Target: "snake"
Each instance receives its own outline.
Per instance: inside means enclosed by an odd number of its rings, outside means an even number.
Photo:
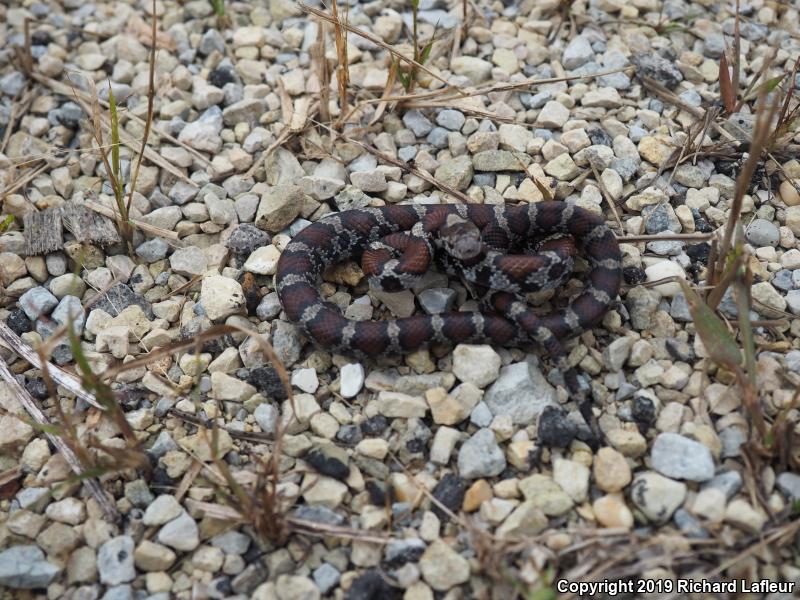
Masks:
[[[362,357],[411,353],[429,344],[485,344],[504,347],[519,347],[537,343],[566,370],[562,340],[578,335],[599,323],[617,297],[622,277],[621,251],[615,237],[601,215],[561,200],[517,205],[455,204],[409,204],[359,208],[327,214],[299,231],[284,248],[277,263],[274,286],[285,315],[320,346],[347,355]],[[360,259],[371,286],[389,292],[412,287],[434,263],[460,275],[468,290],[480,296],[478,311],[454,311],[380,320],[356,320],[345,317],[339,307],[323,298],[317,284],[325,270],[345,260]],[[582,254],[590,268],[582,290],[562,307],[545,314],[537,314],[524,299],[527,293],[558,288],[570,275],[575,254]],[[522,254],[506,254],[519,249]]]

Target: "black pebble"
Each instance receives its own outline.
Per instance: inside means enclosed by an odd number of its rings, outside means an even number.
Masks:
[[[457,513],[462,506],[467,487],[465,480],[454,474],[447,472],[435,487],[433,491],[433,496],[446,507],[451,511]],[[445,519],[449,518],[445,512],[437,505],[433,505],[433,512],[441,519]]]
[[[646,280],[646,276],[645,272],[641,268],[635,267],[627,267],[623,269],[623,277],[625,281],[629,285],[636,285],[641,283]]]
[[[230,69],[222,68],[218,68],[210,72],[208,76],[208,83],[219,88],[223,88],[228,83],[235,82],[235,78]]]
[[[548,406],[543,411],[539,419],[538,432],[538,440],[543,446],[550,447],[566,448],[573,440],[578,432],[578,427],[576,423],[567,418],[566,413],[561,409],[556,407]]]
[[[304,460],[315,469],[318,473],[340,480],[345,480],[349,475],[349,467],[336,458],[328,455],[317,449],[313,449],[304,456]]]
[[[379,436],[386,430],[389,425],[389,420],[383,415],[376,415],[361,423],[360,427],[363,434],[367,436]]]
[[[286,391],[276,370],[270,366],[263,366],[251,369],[247,381],[266,397],[275,400],[283,400],[287,398]]]
[[[11,311],[7,318],[6,323],[12,331],[14,331],[17,335],[21,335],[32,330],[32,323],[21,309],[16,309]]]
[[[399,588],[392,587],[377,569],[371,569],[356,579],[352,584],[345,596],[346,600],[390,600],[401,597]]]
[[[648,427],[656,421],[655,407],[651,399],[642,396],[638,396],[633,400],[632,411],[632,415],[635,421],[640,425]]]

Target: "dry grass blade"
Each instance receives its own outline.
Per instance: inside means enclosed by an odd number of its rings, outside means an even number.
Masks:
[[[349,64],[347,49],[347,33],[346,25],[341,22],[338,13],[337,2],[334,0],[331,6],[333,17],[332,21],[334,25],[335,41],[336,50],[338,65],[336,71],[336,75],[340,107],[340,114],[347,114],[348,110]],[[299,5],[303,8],[302,4]]]
[[[155,61],[157,46],[157,19],[156,0],[152,1],[152,11],[151,50],[149,60],[148,89],[147,100],[147,112],[141,146],[130,182],[126,213],[129,213],[137,183],[141,166],[147,146],[148,139],[154,116],[155,82]]]
[[[14,352],[36,368],[42,370],[46,368],[52,378],[61,386],[85,402],[96,408],[103,410],[103,406],[97,402],[95,396],[83,388],[80,382],[75,376],[48,362],[45,364],[37,353],[24,342],[19,337],[6,323],[0,321],[0,340]]]
[[[750,313],[752,306],[751,290],[753,282],[753,272],[746,264],[737,269],[737,274],[734,284],[734,294],[736,299],[739,327],[744,352],[745,364],[745,371],[752,391],[756,391],[756,353],[752,325],[750,321]],[[758,410],[757,398],[750,398],[748,403],[752,411]]]
[[[53,445],[59,450],[73,471],[81,480],[103,511],[106,518],[113,522],[117,522],[121,518],[114,505],[108,498],[96,478],[86,476],[86,471],[70,446],[59,436],[49,431],[54,428],[31,396],[19,383],[10,371],[5,361],[0,356],[0,376],[12,390],[19,401],[34,421],[45,430],[45,434]]]
[[[298,2],[298,6],[306,12],[331,23],[359,36],[367,40],[389,52],[394,58],[412,67],[423,71],[433,78],[442,83],[448,88],[458,91],[462,95],[464,95],[461,89],[451,84],[437,73],[420,63],[403,55],[385,42],[379,37],[369,32],[353,26],[314,7],[308,5],[302,2]]]
[[[177,242],[180,238],[176,232],[171,230],[167,230],[150,224],[136,218],[129,217],[129,222],[145,233]],[[111,219],[115,219],[115,214],[113,210],[102,204],[87,199],[83,202],[86,207],[99,214]]]
[[[725,52],[720,56],[719,75],[719,85],[722,102],[725,109],[728,114],[735,112],[736,106],[736,94],[731,79],[728,63]]]
[[[734,232],[741,215],[744,198],[749,188],[754,173],[761,160],[766,141],[771,131],[771,126],[777,107],[779,99],[775,93],[768,105],[766,93],[762,92],[759,97],[756,109],[756,121],[750,146],[749,155],[737,178],[734,196],[720,248],[716,266],[714,272],[719,273],[723,272],[726,259],[730,250]]]
[[[316,73],[320,83],[320,118],[326,122],[330,122],[331,118],[329,107],[330,93],[330,68],[326,57],[325,46],[325,23],[319,23],[316,42],[309,49],[312,64],[316,65]]]

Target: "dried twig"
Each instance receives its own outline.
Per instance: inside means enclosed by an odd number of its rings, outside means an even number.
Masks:
[[[45,434],[53,445],[59,450],[73,471],[81,480],[103,511],[107,519],[113,522],[117,521],[121,518],[113,503],[109,500],[97,479],[93,477],[86,477],[84,468],[72,450],[59,436],[45,431]],[[0,356],[0,376],[11,388],[16,398],[36,423],[41,426],[50,429],[52,425],[31,396],[12,374],[6,362]],[[54,375],[60,370],[56,367],[50,366]],[[0,330],[7,327],[4,323],[0,323]]]
[[[53,380],[74,395],[89,404],[101,410],[105,410],[97,401],[93,395],[85,390],[78,379],[73,375],[53,364],[47,362],[47,368]],[[19,338],[19,336],[4,323],[0,321],[0,339],[14,352],[36,368],[42,369],[42,363],[38,354]]]

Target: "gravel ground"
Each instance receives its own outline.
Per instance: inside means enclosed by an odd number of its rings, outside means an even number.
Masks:
[[[393,60],[387,48],[412,56],[410,2],[356,2],[346,11],[349,24],[374,36],[349,35],[347,102],[324,74],[340,71],[331,23],[324,26],[326,63],[320,59],[320,25],[290,0],[226,1],[222,18],[207,0],[156,1],[157,37],[153,123],[129,212],[136,225],[131,242],[88,242],[71,226],[53,252],[27,255],[36,213],[71,203],[114,209],[113,190],[93,132],[91,99],[116,97],[123,130],[122,183],[130,182],[148,114],[151,1],[9,0],[0,5],[0,197],[4,230],[0,237],[0,322],[56,365],[75,373],[76,348],[58,330],[72,323],[80,350],[96,374],[108,373],[119,409],[102,413],[59,382],[57,391],[31,362],[0,345],[9,373],[0,388],[0,597],[90,600],[393,598],[552,598],[562,591],[556,580],[649,581],[657,587],[625,597],[665,597],[687,578],[800,583],[799,524],[791,519],[800,497],[794,437],[800,362],[800,174],[794,121],[771,143],[742,199],[745,263],[751,271],[758,409],[771,432],[766,439],[755,427],[733,369],[717,366],[699,336],[687,299],[678,283],[645,284],[673,276],[703,285],[710,265],[708,235],[726,226],[755,121],[752,97],[730,111],[720,92],[720,57],[740,39],[741,89],[784,73],[779,92],[800,91],[798,0],[742,3],[737,31],[735,5],[701,0],[458,2],[420,0],[419,39],[437,39],[408,99],[380,103],[377,98],[406,94],[398,83],[386,92]],[[602,441],[596,448],[578,440],[587,428],[558,371],[539,351],[472,345],[423,349],[403,358],[379,357],[363,362],[316,348],[285,319],[272,284],[277,260],[293,234],[330,211],[389,204],[454,202],[439,182],[486,204],[539,202],[547,195],[602,214],[621,239],[625,285],[600,326],[568,343],[569,359],[591,394]],[[321,281],[322,293],[354,320],[439,312],[474,306],[462,284],[432,273],[416,289],[392,294],[368,290],[358,265],[348,262]],[[212,329],[223,324],[258,332],[270,341],[291,382],[292,401],[264,347],[238,329]],[[81,466],[100,465],[84,486],[55,444],[66,444]],[[717,310],[735,328],[739,307],[729,288]],[[563,293],[538,298],[544,312],[581,286],[579,271]],[[51,427],[35,427],[25,408],[39,404]],[[767,587],[751,598],[795,597]],[[232,496],[235,479],[248,501]],[[104,386],[89,389],[102,401]]]

